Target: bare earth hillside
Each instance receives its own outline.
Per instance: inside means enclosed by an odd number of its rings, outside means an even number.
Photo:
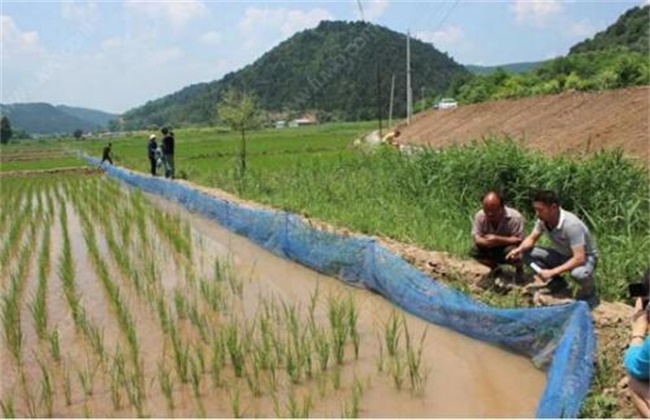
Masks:
[[[526,146],[550,154],[568,153],[574,155],[606,149],[622,148],[626,154],[644,162],[648,161],[650,145],[649,123],[650,115],[650,85],[632,88],[592,93],[576,92],[547,96],[495,101],[462,106],[449,110],[430,110],[417,115],[410,127],[403,127],[402,142],[412,144],[440,146],[466,142],[486,136],[508,134],[512,137],[523,142]]]

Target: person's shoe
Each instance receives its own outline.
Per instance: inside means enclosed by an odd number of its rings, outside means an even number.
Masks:
[[[555,276],[548,282],[546,287],[550,292],[552,294],[557,294],[563,292],[568,291],[569,287],[568,283],[566,281],[562,276]]]
[[[523,285],[525,282],[525,274],[523,265],[519,264],[515,266],[515,283],[519,285]]]

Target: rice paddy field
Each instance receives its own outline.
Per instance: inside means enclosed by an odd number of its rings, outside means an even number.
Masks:
[[[492,416],[512,414],[531,416],[546,381],[526,359],[425,323],[393,308],[388,302],[363,290],[351,288],[271,255],[164,200],[127,189],[102,176],[61,174],[55,176],[3,177],[0,261],[2,265],[1,406],[3,417],[205,417],[326,417],[459,415]],[[463,369],[459,369],[458,353],[463,349]]]
[[[237,249],[253,250],[226,233],[205,233],[217,229],[168,203],[126,188],[83,165],[75,153],[80,150],[98,157],[105,143],[112,141],[115,164],[146,173],[148,131],[105,140],[32,141],[3,147],[0,154],[0,265],[2,269],[2,360],[1,405],[3,417],[264,416],[269,417],[464,416],[532,416],[545,378],[528,361],[456,335],[440,337],[441,331],[393,308],[384,300],[295,268],[261,269],[282,263],[237,254]],[[368,150],[352,147],[352,141],[376,127],[373,122],[251,132],[247,142],[247,172],[238,170],[240,143],[238,135],[218,128],[176,130],[176,174],[183,179],[356,231],[465,257],[468,251],[470,222],[484,189],[500,187],[510,202],[527,216],[527,231],[534,220],[527,194],[534,188],[554,188],[564,198],[564,206],[585,218],[593,232],[601,255],[596,281],[604,300],[625,301],[626,287],[648,265],[650,220],[647,170],[617,151],[572,158],[548,157],[525,149],[511,139],[495,139],[408,155],[384,148]],[[619,367],[613,356],[600,356],[593,389],[582,411],[587,417],[612,416],[617,410],[615,400],[601,391],[615,384]],[[451,385],[452,374],[443,370],[469,348],[479,348],[472,366]],[[492,305],[527,306],[523,300],[497,296]],[[446,351],[435,344],[441,341],[453,343]],[[508,410],[492,395],[511,402]],[[297,280],[283,284],[288,272]],[[502,384],[517,383],[518,392]],[[526,381],[516,379],[525,371]],[[498,371],[485,371],[492,364]]]

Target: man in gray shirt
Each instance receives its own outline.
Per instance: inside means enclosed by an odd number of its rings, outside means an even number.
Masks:
[[[533,205],[538,219],[532,232],[521,244],[507,255],[507,259],[512,260],[518,259],[523,255],[524,260],[535,270],[538,278],[547,283],[552,293],[554,284],[556,289],[563,281],[561,274],[569,272],[572,278],[578,282],[579,289],[575,297],[579,300],[584,300],[593,308],[598,302],[593,276],[597,264],[598,256],[595,244],[588,227],[576,215],[561,208],[557,197],[553,191],[542,190],[535,193],[533,197]],[[533,247],[543,234],[551,240],[551,247]]]
[[[515,209],[505,206],[501,195],[495,191],[490,191],[482,197],[482,209],[476,213],[471,232],[474,245],[471,251],[471,256],[482,264],[494,269],[507,262],[506,255],[524,240],[524,221],[522,215]],[[521,263],[515,263],[517,270],[517,279],[521,281],[522,273]]]

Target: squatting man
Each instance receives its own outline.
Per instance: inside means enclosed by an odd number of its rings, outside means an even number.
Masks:
[[[533,197],[533,207],[538,218],[532,231],[521,244],[507,254],[506,259],[512,261],[522,259],[535,270],[538,278],[545,282],[551,293],[566,287],[566,283],[561,275],[567,272],[579,285],[575,298],[587,302],[592,309],[599,303],[594,282],[594,272],[597,265],[598,255],[595,243],[589,230],[585,223],[574,214],[561,208],[558,198],[554,192],[546,190],[536,191]],[[548,248],[534,246],[543,234],[549,238],[552,246]]]

